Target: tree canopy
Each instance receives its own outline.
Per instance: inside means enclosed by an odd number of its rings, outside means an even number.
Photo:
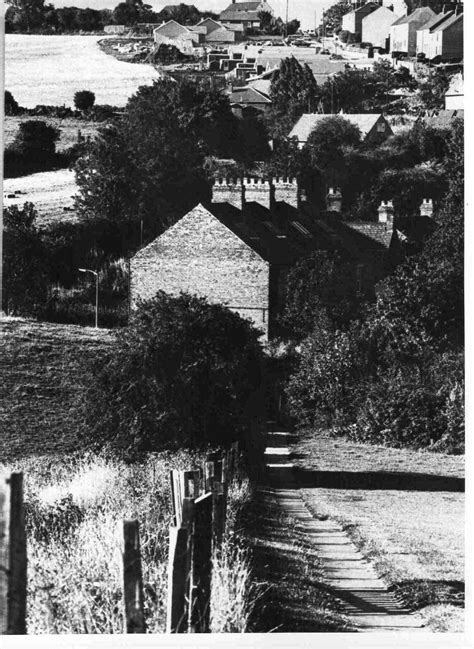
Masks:
[[[193,83],[162,79],[149,86],[142,86],[129,101],[121,118],[114,124],[102,128],[98,137],[86,146],[86,154],[76,163],[76,172],[79,189],[78,207],[80,214],[89,219],[106,219],[132,227],[125,234],[131,248],[137,245],[141,220],[144,225],[145,240],[150,240],[179,218],[199,201],[208,200],[210,196],[204,166],[205,156],[214,154],[226,158],[238,157],[241,147],[238,120],[232,114],[227,97],[217,91],[205,89]]]
[[[117,334],[116,343],[107,355],[93,364],[85,392],[84,406],[86,418],[85,441],[92,445],[101,446],[108,442],[135,451],[183,447],[202,447],[208,444],[227,444],[243,433],[251,415],[250,401],[260,386],[260,369],[262,352],[258,339],[259,333],[251,324],[223,306],[209,304],[205,299],[183,293],[178,298],[159,291],[154,299],[141,304],[134,314],[128,327]]]

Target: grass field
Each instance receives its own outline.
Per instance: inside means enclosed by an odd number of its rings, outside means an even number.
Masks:
[[[4,179],[4,193],[3,206],[8,207],[14,205],[22,207],[25,202],[33,202],[38,213],[38,227],[43,228],[58,221],[63,222],[73,222],[77,220],[76,212],[73,206],[77,188],[74,172],[67,169],[37,173],[21,177]]]
[[[56,145],[56,151],[61,152],[76,144],[79,130],[84,137],[92,137],[98,132],[99,124],[71,118],[64,118],[20,116],[5,116],[3,122],[3,128],[4,138],[3,143],[5,147],[9,146],[13,141],[18,131],[20,122],[35,120],[44,121],[60,130],[60,138]]]
[[[459,632],[463,630],[464,572],[464,458],[424,452],[415,452],[353,443],[319,434],[312,435],[307,433],[293,449],[305,500],[316,515],[333,517],[342,523],[355,542],[374,563],[378,572],[412,609],[417,611],[432,631]]]
[[[76,449],[76,441],[71,433],[73,418],[71,413],[76,395],[75,385],[80,374],[80,363],[87,355],[91,357],[106,346],[111,344],[112,336],[108,330],[37,322],[13,318],[6,318],[1,321],[2,339],[0,366],[0,427],[2,431],[0,438],[0,457],[6,459],[46,453],[71,452]]]
[[[67,35],[39,35],[7,34],[5,40],[5,88],[10,91],[21,106],[32,108],[39,104],[73,106],[74,92],[82,90],[90,90],[96,94],[96,103],[124,106],[131,95],[142,85],[150,84],[160,76],[151,65],[137,65],[120,61],[104,53],[98,46],[98,42],[104,36]]]

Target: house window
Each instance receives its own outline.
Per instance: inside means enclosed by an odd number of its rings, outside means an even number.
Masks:
[[[385,123],[383,122],[381,122],[377,124],[377,131],[380,132],[385,132]]]

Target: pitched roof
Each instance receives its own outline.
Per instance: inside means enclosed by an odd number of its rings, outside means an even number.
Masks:
[[[248,2],[234,2],[229,5],[221,13],[221,15],[229,11],[233,12],[238,11],[257,11],[262,1],[258,1]]]
[[[464,13],[458,14],[454,14],[449,17],[446,21],[444,21],[432,30],[433,33],[443,31],[447,29],[456,23],[463,20]]]
[[[288,137],[297,137],[300,142],[306,142],[313,130],[319,122],[330,117],[336,116],[332,114],[324,114],[312,113],[302,115],[290,133]],[[344,114],[340,116],[349,121],[353,124],[358,127],[364,139],[376,123],[382,116],[381,114]]]
[[[437,14],[421,27],[419,31],[431,30],[431,29],[439,24],[445,20],[455,12],[453,11],[454,12],[449,12],[445,14]]]
[[[404,24],[409,24],[425,17],[426,17],[426,20],[429,20],[436,15],[434,11],[428,7],[421,7],[410,13],[412,14],[402,16],[392,24],[392,27]]]
[[[386,224],[382,223],[359,221],[352,222],[345,222],[344,225],[365,238],[372,243],[374,247],[379,248],[381,246],[388,249],[392,240],[393,232],[393,228],[387,228]]]
[[[231,104],[239,103],[248,104],[272,104],[271,100],[265,95],[260,92],[254,87],[244,87],[233,91],[230,95],[229,99]]]
[[[267,97],[270,97],[271,79],[256,79],[251,81],[247,81],[248,86],[256,90]]]

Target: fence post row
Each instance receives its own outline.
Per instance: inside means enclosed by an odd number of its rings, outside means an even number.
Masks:
[[[23,495],[23,473],[12,473],[9,479],[3,477],[0,481],[0,634],[22,635],[26,634],[26,605],[27,583],[27,555]]]
[[[125,520],[123,524],[124,544],[123,565],[124,589],[124,598],[126,625],[126,633],[145,633],[146,629],[144,613],[144,604],[142,574],[139,534],[139,524],[137,520]]]
[[[210,629],[210,608],[212,573],[212,554],[219,551],[225,530],[228,483],[232,480],[237,464],[238,444],[234,444],[226,453],[209,455],[201,468],[193,471],[170,471],[170,478],[174,524],[170,528],[170,535],[168,587],[167,631],[173,633],[208,633]]]

